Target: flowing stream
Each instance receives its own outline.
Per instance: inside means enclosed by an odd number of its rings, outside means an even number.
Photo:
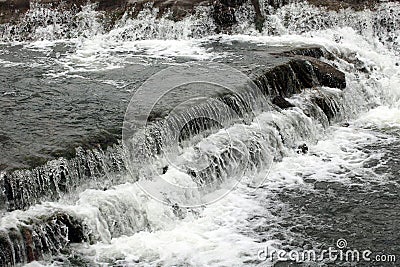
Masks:
[[[340,238],[348,243],[347,248],[372,251],[371,261],[360,260],[360,266],[398,266],[400,261],[400,48],[400,3],[380,3],[373,11],[329,11],[301,2],[272,7],[265,1],[262,6],[266,18],[262,34],[255,29],[251,4],[247,3],[236,11],[238,23],[229,32],[216,34],[209,7],[199,7],[196,14],[177,22],[168,19],[168,14],[158,19],[156,10],[142,10],[135,19],[125,15],[110,28],[104,22],[104,15],[89,5],[79,11],[59,12],[35,4],[20,23],[0,25],[0,153],[0,266],[336,266],[355,266],[353,262],[329,259],[293,261],[267,257],[260,252],[279,250],[300,252],[311,249],[318,254],[328,247],[337,247]],[[160,72],[165,74],[159,84],[199,75],[199,68],[185,68],[189,65],[215,67],[215,73],[226,75],[224,81],[239,88],[238,94],[227,94],[226,89],[214,85],[192,85],[179,87],[155,106],[147,133],[139,131],[127,136],[122,136],[132,98],[142,85]],[[329,64],[345,75],[345,86],[318,83],[312,64],[318,58],[318,64]],[[287,108],[277,107],[271,97],[275,91],[284,92],[284,97],[291,105]],[[144,104],[158,96],[155,91],[145,91]],[[294,61],[291,53],[299,52],[306,63]],[[177,130],[180,134],[178,144],[170,140]],[[182,99],[197,100],[181,108]],[[386,262],[379,262],[376,256],[387,256]],[[168,117],[164,114],[177,107]],[[309,77],[311,86],[304,85]]]

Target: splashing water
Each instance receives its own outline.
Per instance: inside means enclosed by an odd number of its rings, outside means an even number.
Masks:
[[[286,99],[296,107],[285,110],[275,109],[267,111],[260,109],[248,123],[236,122],[203,135],[192,137],[177,153],[174,164],[180,167],[189,160],[191,164],[215,163],[202,177],[220,182],[208,189],[176,194],[161,186],[160,179],[195,188],[199,182],[181,168],[170,168],[159,177],[150,177],[137,181],[125,172],[118,147],[116,153],[84,155],[106,163],[97,168],[91,165],[86,168],[92,172],[108,173],[105,178],[113,177],[113,182],[103,187],[91,185],[82,188],[77,195],[72,189],[59,201],[39,204],[24,211],[5,212],[0,221],[2,230],[0,238],[7,234],[6,229],[21,229],[21,225],[30,225],[30,221],[38,221],[57,212],[65,213],[78,220],[86,237],[83,244],[73,244],[65,254],[34,263],[29,266],[72,264],[76,254],[81,265],[124,266],[188,265],[233,266],[264,264],[256,256],[261,247],[292,249],[303,246],[298,243],[307,238],[301,232],[285,226],[294,213],[293,206],[281,197],[288,191],[320,194],[315,187],[328,182],[349,186],[364,186],[375,183],[386,186],[394,176],[388,171],[382,176],[375,172],[383,163],[367,168],[375,160],[384,162],[386,151],[370,153],[365,148],[375,145],[397,144],[399,138],[400,78],[398,37],[400,4],[383,3],[375,11],[359,11],[343,10],[338,12],[322,10],[304,3],[292,3],[272,10],[268,5],[263,5],[264,12],[268,14],[263,33],[258,33],[253,26],[249,6],[245,6],[237,11],[238,20],[244,22],[233,27],[231,35],[213,35],[213,25],[206,7],[197,17],[189,17],[179,22],[172,22],[166,18],[156,19],[156,14],[146,10],[135,19],[125,16],[108,32],[101,23],[102,15],[89,6],[80,11],[61,12],[53,11],[37,6],[28,13],[24,24],[2,26],[2,40],[6,42],[22,41],[23,50],[33,46],[41,50],[39,39],[50,43],[45,49],[52,51],[58,42],[72,43],[73,51],[51,63],[60,64],[62,70],[69,69],[69,74],[113,69],[103,67],[112,61],[117,69],[127,66],[133,54],[146,54],[150,57],[174,58],[189,57],[198,60],[217,60],[235,52],[219,53],[205,48],[217,39],[220,44],[245,43],[265,47],[320,45],[333,56],[323,60],[335,66],[346,74],[347,89],[342,90],[325,87],[307,89]],[[174,205],[182,200],[212,200],[237,180],[241,180],[234,191],[207,207],[185,208]],[[317,95],[329,96],[331,109],[336,111],[333,119],[329,118],[321,107],[313,101]],[[170,205],[163,205],[142,191],[150,187],[162,197],[169,196]],[[306,155],[297,154],[294,148],[303,143],[308,143],[310,152]],[[54,229],[65,229],[51,226],[41,231],[34,229],[33,233],[43,238]],[[60,240],[49,245],[51,253],[58,255],[62,248]],[[18,256],[27,260],[29,256],[14,248],[14,262]],[[157,158],[155,163],[162,167],[165,159]],[[63,164],[76,165],[85,164],[75,160]],[[54,235],[72,238],[62,231]],[[293,225],[301,228],[305,224],[300,216],[299,225]],[[319,245],[315,239],[311,245],[317,250]],[[350,127],[339,126],[344,121],[348,122]],[[233,147],[226,147],[228,137]],[[255,190],[254,181],[262,184]],[[240,161],[244,158],[249,159],[245,165]],[[23,30],[36,25],[34,30]],[[271,157],[276,162],[270,167]],[[110,164],[111,158],[119,164]]]

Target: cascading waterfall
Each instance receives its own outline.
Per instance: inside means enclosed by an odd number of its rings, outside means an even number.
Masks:
[[[44,165],[31,170],[18,170],[11,173],[2,173],[0,177],[0,183],[3,189],[0,196],[3,200],[1,204],[1,209],[10,211],[12,210],[28,208],[32,205],[42,201],[58,199],[65,194],[86,183],[88,187],[94,187],[105,188],[112,185],[112,181],[109,185],[105,179],[109,179],[113,177],[118,180],[118,173],[123,172],[125,168],[122,157],[121,147],[115,145],[114,148],[110,147],[105,151],[100,149],[94,150],[85,150],[81,148],[77,148],[75,157],[69,160],[62,158],[51,161]]]
[[[58,10],[32,2],[30,10],[25,14],[23,19],[16,24],[11,23],[2,25],[0,27],[1,37],[2,41],[17,41],[44,40],[54,40],[74,38],[80,37],[87,38],[100,34],[104,31],[102,21],[104,18],[101,13],[94,12],[94,5],[89,5],[84,7],[79,11],[76,7],[69,10]]]
[[[126,170],[132,162],[126,160],[120,144],[101,150],[84,150],[79,147],[73,159],[57,159],[35,169],[3,173],[0,178],[0,208],[3,212],[0,222],[0,266],[9,266],[43,259],[47,255],[60,253],[71,243],[111,243],[114,238],[133,235],[139,232],[169,231],[183,218],[195,220],[201,216],[202,207],[184,208],[175,203],[195,204],[207,202],[206,196],[242,180],[250,186],[259,186],[263,181],[248,181],[242,177],[255,177],[268,170],[272,161],[280,161],[301,143],[317,141],[331,124],[349,120],[375,106],[393,101],[393,94],[386,88],[391,75],[395,76],[399,53],[400,5],[392,3],[380,4],[375,11],[327,11],[302,3],[270,2],[262,4],[266,19],[262,35],[256,31],[252,22],[252,10],[248,4],[236,10],[238,20],[244,22],[232,27],[231,35],[220,35],[222,44],[244,39],[253,43],[299,47],[310,45],[315,47],[286,52],[295,57],[288,64],[269,69],[260,75],[250,75],[262,94],[256,95],[251,92],[238,96],[225,95],[219,99],[236,111],[237,116],[218,110],[212,102],[200,104],[165,121],[159,120],[148,128],[147,140],[139,140],[132,146],[144,145],[146,163],[162,174],[157,177],[154,172],[143,172],[135,178]],[[94,11],[90,5],[79,11],[60,12],[36,6],[25,15],[26,20],[16,25],[2,25],[0,29],[2,42],[42,40],[76,42],[83,50],[86,42],[98,38],[108,45],[116,46],[125,42],[150,39],[199,39],[205,43],[211,41],[214,27],[207,8],[201,7],[197,14],[174,23],[166,17],[156,18],[157,14],[147,10],[140,12],[137,18],[130,18],[126,13],[109,32],[101,22],[105,15]],[[173,162],[167,162],[161,152],[168,147],[169,134],[180,124],[179,120],[192,122],[183,134],[181,147],[174,152]],[[346,84],[323,76],[321,68],[324,61],[346,74]],[[184,187],[197,188],[193,190],[171,192],[174,188],[164,187],[161,180],[173,182]],[[286,108],[275,105],[273,99],[278,96],[285,97],[292,107]],[[219,112],[219,122],[195,119]],[[354,41],[361,42],[367,49],[353,45]],[[138,169],[144,162],[139,160],[133,168]],[[151,189],[154,199],[142,189]],[[167,164],[171,166],[164,171],[160,170]],[[385,63],[378,59],[385,56]],[[105,261],[113,261],[105,256]]]
[[[213,33],[215,26],[210,16],[210,10],[205,7],[198,7],[197,14],[185,18],[181,21],[175,22],[168,19],[170,14],[166,14],[161,18],[157,19],[157,9],[152,9],[150,4],[134,18],[130,15],[130,11],[123,15],[108,32],[102,23],[105,18],[104,13],[94,11],[95,5],[84,6],[81,10],[75,8],[67,12],[61,8],[60,10],[34,3],[31,8],[18,23],[12,23],[1,25],[0,29],[2,41],[19,41],[52,40],[82,38],[90,38],[104,34],[103,38],[118,41],[153,39],[175,39],[202,38]],[[370,11],[355,12],[351,10],[330,11],[312,6],[302,1],[274,1],[265,3],[261,1],[262,10],[266,17],[265,26],[265,33],[270,35],[295,34],[337,27],[344,27],[348,26],[358,30],[360,34],[378,37],[380,42],[386,43],[396,50],[398,46],[398,36],[397,31],[399,22],[398,13],[398,3],[381,3],[376,10]],[[242,22],[231,30],[233,34],[256,34],[252,21],[253,11],[251,5],[245,5],[237,9],[236,13],[237,19]]]
[[[146,158],[158,157],[172,146],[172,136],[186,124],[189,128],[187,133],[181,132],[184,138],[200,133],[197,128],[205,130],[232,124],[238,120],[251,120],[255,112],[261,112],[271,105],[265,97],[267,95],[271,97],[282,94],[287,97],[305,88],[320,85],[342,88],[346,85],[328,77],[324,77],[306,61],[298,60],[292,60],[288,66],[274,68],[254,78],[260,89],[256,91],[246,91],[239,95],[226,95],[217,99],[206,101],[159,122],[155,123],[133,137],[134,142],[128,146],[143,147],[134,154],[129,156],[128,162],[130,169],[134,169],[144,174],[137,173],[134,178],[121,177],[116,174],[125,172],[124,159],[122,148],[118,145],[109,148],[105,152],[101,150],[85,151],[78,148],[76,157],[70,160],[61,159],[52,161],[42,167],[35,168],[34,170],[16,171],[10,174],[3,174],[1,178],[4,188],[2,197],[4,201],[4,209],[11,210],[27,208],[34,204],[47,200],[56,200],[73,191],[78,187],[82,190],[89,187],[103,189],[125,181],[134,181],[151,175],[144,170],[148,162]],[[326,112],[329,120],[335,115],[328,106],[330,100],[316,97],[316,104]],[[324,53],[317,48],[305,50],[301,52],[319,55]],[[214,118],[218,121],[218,125],[214,125],[213,121],[205,120],[196,120],[196,118]],[[218,165],[228,160],[217,157],[212,161],[219,161]],[[208,176],[204,174],[196,174],[191,170],[187,171],[196,176]]]
[[[16,41],[63,40],[93,38],[99,35],[106,34],[103,38],[111,40],[120,41],[156,39],[178,39],[199,38],[211,34],[214,26],[209,14],[210,10],[203,7],[198,8],[199,16],[189,16],[181,21],[175,22],[167,18],[170,14],[165,14],[162,18],[158,18],[158,9],[153,9],[151,5],[146,5],[145,9],[134,18],[131,13],[135,10],[126,12],[115,24],[112,28],[107,31],[107,15],[102,12],[96,12],[94,4],[85,6],[80,10],[76,8],[66,11],[61,7],[57,9],[44,5],[33,3],[30,10],[24,15],[20,22],[16,23],[9,23],[0,26],[0,40],[9,42]]]

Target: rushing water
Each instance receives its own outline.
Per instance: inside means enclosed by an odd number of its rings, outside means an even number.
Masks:
[[[260,257],[260,251],[279,249],[298,252],[312,250],[318,253],[330,247],[337,248],[337,239],[345,239],[351,249],[372,251],[372,257],[397,255],[397,262],[361,262],[362,266],[398,266],[400,258],[399,154],[400,150],[400,62],[399,53],[400,5],[386,2],[373,11],[351,11],[329,12],[301,3],[294,3],[275,9],[264,4],[264,11],[268,13],[264,33],[257,33],[252,23],[252,9],[246,5],[236,12],[239,21],[230,34],[214,35],[208,8],[202,10],[198,14],[176,23],[145,10],[136,19],[123,17],[110,31],[102,22],[102,16],[89,6],[77,13],[61,13],[37,7],[30,12],[24,22],[15,26],[2,26],[0,106],[1,185],[11,187],[22,202],[3,202],[4,191],[0,195],[0,231],[0,262],[6,266],[38,259],[27,266],[309,266],[354,266],[354,262],[325,260],[298,264]],[[234,67],[250,76],[264,67],[285,64],[288,59],[282,53],[301,47],[321,47],[330,55],[322,59],[345,73],[347,86],[344,90],[326,87],[308,88],[286,99],[295,106],[284,110],[273,107],[265,96],[256,94],[244,96],[251,104],[241,105],[232,100],[240,114],[239,119],[217,109],[212,102],[193,110],[189,117],[205,110],[210,114],[218,114],[218,126],[196,132],[183,141],[170,159],[154,153],[152,161],[137,165],[125,160],[120,140],[125,111],[134,92],[152,75],[171,66],[185,66],[191,61],[221,63]],[[331,107],[336,111],[331,118],[312,100],[319,95],[329,97]],[[184,192],[164,187],[161,180],[196,189]],[[182,88],[167,104],[172,105],[187,96]],[[31,168],[12,173],[13,184],[4,183],[6,171]],[[160,176],[145,170],[149,165],[159,170],[167,165]],[[175,203],[212,203],[202,206],[181,207]],[[300,153],[296,148],[306,142],[309,153]],[[138,178],[126,169],[144,170]],[[157,197],[147,195],[143,188],[151,188]],[[210,186],[198,189],[198,184],[210,182]],[[200,170],[211,161],[213,166]]]

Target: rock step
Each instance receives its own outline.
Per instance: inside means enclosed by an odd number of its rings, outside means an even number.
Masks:
[[[125,170],[122,147],[117,144],[104,150],[100,149],[87,150],[78,149],[74,158],[70,159],[60,158],[30,170],[19,170],[8,172],[3,172],[0,176],[0,209],[9,211],[26,209],[33,205],[46,201],[56,201],[64,195],[72,192],[85,183],[94,183],[105,187],[118,184],[118,180],[110,179]],[[345,74],[334,67],[311,56],[329,55],[320,46],[287,52],[281,56],[293,55],[284,63],[271,67],[267,67],[256,74],[251,75],[251,79],[258,85],[264,95],[270,98],[274,104],[281,108],[290,107],[283,100],[295,94],[300,93],[305,89],[323,86],[342,89],[346,87]],[[187,133],[183,132],[182,138],[188,138],[191,134],[195,134],[217,126],[214,121],[207,120],[193,120],[187,127]],[[243,99],[233,96],[226,95],[218,99],[237,112],[239,115],[248,109],[247,103],[242,103]],[[332,119],[335,115],[336,111],[334,106],[322,96],[316,96],[314,101],[324,112],[328,119]],[[199,106],[199,112],[208,113],[207,109],[212,108],[208,105]],[[162,144],[154,142],[154,152],[160,151]],[[110,181],[110,185],[105,185],[105,181]],[[154,140],[160,139],[155,137]]]

